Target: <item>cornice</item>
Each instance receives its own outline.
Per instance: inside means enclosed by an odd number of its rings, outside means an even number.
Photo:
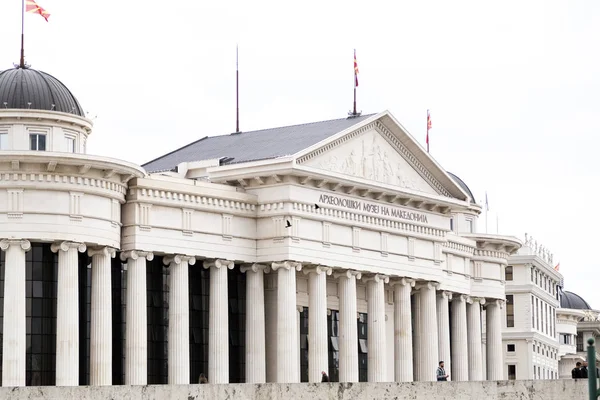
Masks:
[[[54,111],[14,109],[0,109],[0,124],[21,124],[25,122],[32,122],[37,124],[44,123],[49,125],[66,124],[84,129],[88,134],[92,132],[93,122],[86,118],[74,114]]]
[[[443,243],[444,252],[453,254],[462,255],[466,255],[473,256],[476,247],[453,241],[450,235],[446,235],[447,242]]]

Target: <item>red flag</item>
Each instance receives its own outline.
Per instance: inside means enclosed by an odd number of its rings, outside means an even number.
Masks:
[[[40,15],[48,22],[48,17],[49,19],[50,15],[46,10],[41,7],[33,0],[27,0],[26,3],[26,12],[31,13],[36,13]]]
[[[427,110],[427,131],[426,140],[427,148],[427,152],[429,152],[429,131],[432,127],[432,124],[429,110]]]
[[[358,70],[356,54],[356,50],[354,50],[354,67],[355,83],[355,87],[358,87],[358,74],[359,70]]]
[[[560,267],[560,263],[559,263],[553,268],[557,271],[559,271]]]

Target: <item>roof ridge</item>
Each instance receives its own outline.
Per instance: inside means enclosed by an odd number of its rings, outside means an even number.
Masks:
[[[187,144],[168,153],[160,156],[141,165],[141,167],[143,167],[158,160],[168,156],[185,148],[195,144],[209,138],[209,136],[206,136]]]

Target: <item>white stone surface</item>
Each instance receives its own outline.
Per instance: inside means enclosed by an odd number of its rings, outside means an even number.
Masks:
[[[368,382],[383,382],[387,380],[386,360],[387,362],[386,342],[385,319],[385,298],[384,283],[389,283],[389,277],[378,275],[367,278],[367,295],[368,309],[367,316],[368,368]]]
[[[26,240],[1,240],[0,249],[6,252],[5,261],[4,291],[2,357],[2,386],[8,387],[25,386],[26,382],[26,271],[25,252],[31,248],[30,242]]]
[[[467,296],[463,295],[454,295],[452,302],[452,321],[451,325],[452,331],[452,381],[469,381],[468,348],[468,343],[466,305]]]
[[[427,283],[421,285],[419,289],[420,295],[420,315],[416,317],[420,319],[420,343],[419,358],[422,360],[419,366],[420,371],[419,376],[419,380],[424,381],[436,381],[436,371],[438,367],[438,357],[439,353],[438,351],[436,299],[436,291],[437,285],[433,283]]]
[[[78,276],[79,272],[78,263],[78,252],[86,251],[86,244],[73,242],[62,242],[52,244],[52,251],[58,254],[57,302],[56,355],[56,386],[77,386],[79,382],[79,315]]]
[[[180,399],[195,400],[224,400],[228,399],[245,400],[265,399],[276,400],[315,400],[319,399],[340,400],[368,399],[389,400],[405,399],[418,400],[469,400],[476,399],[497,400],[514,399],[547,400],[586,399],[587,395],[587,381],[556,380],[552,381],[453,382],[440,383],[432,382],[398,383],[331,383],[281,384],[175,385],[131,386],[114,386],[52,387],[46,386],[38,387],[0,388],[0,398],[7,400],[25,400],[50,399],[73,400],[102,400],[106,399],[121,400]]]
[[[335,273],[334,276],[338,277],[339,309],[339,376],[340,382],[358,382],[358,347],[357,324],[357,303],[356,280],[361,278],[361,274],[354,271],[347,271],[342,273]]]
[[[481,336],[482,338],[481,327],[481,302],[485,303],[485,299],[475,298],[470,298],[466,307],[467,309],[467,331],[468,349],[469,381],[480,381],[485,379],[484,376],[485,373],[484,368]]]
[[[228,288],[228,282],[227,275],[228,269],[233,269],[234,265],[233,261],[217,259],[212,261],[204,261],[204,268],[210,269],[209,315],[208,371],[208,381],[215,384],[229,383],[229,330],[228,317],[229,313]]]
[[[309,382],[321,382],[321,371],[329,372],[328,358],[329,360],[327,321],[327,301],[326,276],[332,273],[331,268],[316,266],[318,267],[304,268],[304,273],[309,275],[309,312],[308,349],[309,353],[308,358],[309,369],[308,372]]]
[[[451,358],[450,328],[449,313],[449,303],[452,299],[452,293],[443,291],[438,293],[436,298],[437,304],[436,308],[437,316],[437,321],[438,361],[444,361],[445,365],[445,370],[448,375],[450,375],[449,379],[453,379],[452,359]]]
[[[411,291],[415,284],[414,280],[402,279],[394,283],[394,295],[395,299],[394,308],[394,360],[395,372],[394,377],[396,382],[408,382],[413,381],[412,321],[411,320]]]
[[[189,265],[195,265],[196,260],[194,256],[176,255],[174,256],[168,256],[163,258],[163,263],[169,266],[170,270],[169,279],[169,316],[168,339],[168,384],[190,384],[189,315]]]
[[[88,254],[92,259],[91,305],[90,334],[90,385],[111,385],[112,383],[112,302],[111,279],[111,259],[115,257],[116,252],[115,249],[107,247],[89,248]]]
[[[490,302],[486,305],[486,315],[487,321],[486,325],[487,331],[487,356],[486,360],[487,364],[487,380],[500,380],[504,379],[504,369],[502,345],[502,334],[501,330],[502,324],[501,314],[502,310],[501,308],[502,302],[498,300]]]
[[[245,352],[246,356],[245,363],[245,379],[247,383],[266,383],[265,318],[264,281],[264,273],[270,271],[269,267],[259,264],[250,264],[241,267],[241,271],[246,273],[246,330],[245,335],[246,341]]]
[[[146,261],[152,261],[154,257],[153,253],[135,250],[121,253],[121,260],[127,262],[126,324],[125,374],[125,385],[145,385],[147,382],[147,298],[146,275]]]

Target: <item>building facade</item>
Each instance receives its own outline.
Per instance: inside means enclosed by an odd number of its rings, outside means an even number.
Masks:
[[[462,180],[444,170],[410,135],[389,112],[295,126],[205,138],[141,166],[87,154],[86,141],[93,128],[74,96],[54,77],[26,67],[0,72],[0,172],[0,224],[2,324],[2,385],[126,385],[195,383],[202,372],[211,383],[320,381],[323,370],[335,381],[434,381],[439,360],[444,360],[451,380],[498,380],[506,377],[503,325],[505,310],[505,266],[522,243],[513,237],[475,233],[481,208]],[[552,294],[537,290],[550,306]],[[542,343],[550,331],[534,336]]]

